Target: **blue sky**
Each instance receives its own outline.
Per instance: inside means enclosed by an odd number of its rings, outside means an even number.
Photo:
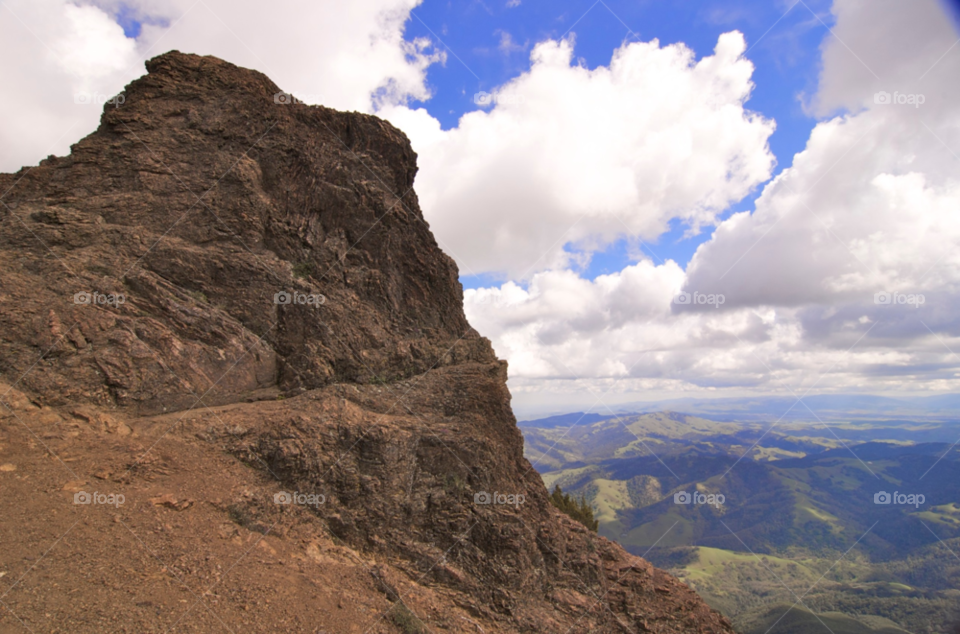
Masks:
[[[535,42],[575,35],[575,54],[588,69],[609,64],[613,51],[625,42],[658,39],[662,45],[681,42],[693,49],[698,59],[712,53],[720,33],[738,29],[747,37],[748,57],[756,67],[753,78],[756,86],[747,107],[775,120],[778,128],[769,141],[780,170],[789,166],[795,153],[802,150],[816,121],[803,110],[803,97],[815,93],[819,69],[820,45],[833,21],[828,2],[813,0],[795,3],[748,0],[733,2],[681,0],[673,1],[562,0],[550,3],[525,1],[514,7],[504,0],[453,2],[427,0],[414,11],[406,29],[408,38],[423,36],[442,43],[448,55],[447,64],[431,66],[427,77],[434,97],[413,107],[424,107],[447,128],[455,127],[462,114],[478,108],[472,100],[477,91],[487,91],[530,69],[529,53]],[[687,236],[686,226],[673,222],[670,231],[653,243],[637,244],[622,240],[595,256],[579,273],[588,279],[618,271],[635,260],[638,248],[658,263],[671,258],[685,268],[698,246],[712,235],[709,228],[694,236]],[[505,281],[491,276],[462,276],[464,288],[475,288]],[[750,210],[761,188],[726,212],[724,218],[737,211]],[[508,36],[511,46],[500,46]]]

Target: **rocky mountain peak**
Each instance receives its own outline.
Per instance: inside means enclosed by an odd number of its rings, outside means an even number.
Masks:
[[[10,371],[29,367],[35,347],[53,343],[50,327],[37,329],[35,320],[50,319],[51,308],[63,328],[77,328],[88,345],[66,343],[23,380],[58,403],[81,400],[149,413],[191,405],[192,394],[207,393],[207,402],[229,402],[273,385],[288,394],[339,382],[384,381],[413,376],[457,358],[493,360],[491,349],[470,330],[463,313],[456,267],[437,245],[423,219],[412,188],[416,157],[403,133],[374,117],[285,102],[279,88],[263,75],[213,58],[170,52],[148,62],[149,74],[128,85],[119,104],[106,104],[99,129],[74,146],[71,155],[5,178],[8,227],[7,244],[24,249],[26,257],[8,269],[29,293],[42,293],[7,322],[18,333],[6,355]],[[74,302],[76,293],[123,294],[126,303],[97,310]],[[46,314],[23,314],[43,305]]]
[[[21,624],[56,623],[64,632],[248,629],[252,631],[730,632],[729,624],[684,585],[556,511],[523,451],[506,386],[506,366],[465,320],[456,265],[436,244],[412,190],[417,158],[404,134],[376,117],[295,103],[265,76],[214,58],[171,52],[148,61],[148,72],[105,107],[99,129],[73,146],[71,153],[0,177],[0,435],[0,497],[5,508],[4,535],[17,534],[15,547],[0,548],[0,569],[23,579],[3,600]],[[42,553],[49,566],[33,571]]]

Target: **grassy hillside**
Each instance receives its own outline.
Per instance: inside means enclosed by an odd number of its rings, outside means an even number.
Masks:
[[[817,614],[791,604],[778,604],[758,615],[741,629],[742,634],[766,634],[771,631],[780,634],[809,634],[827,632],[834,634],[905,634],[906,631],[887,619],[880,617],[863,617],[859,619],[836,612],[825,612]]]

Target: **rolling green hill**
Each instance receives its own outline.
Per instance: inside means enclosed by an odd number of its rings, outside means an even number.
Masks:
[[[859,619],[835,612],[825,612],[817,614],[789,604],[779,604],[759,615],[741,630],[744,634],[766,634],[771,631],[781,634],[811,634],[815,632],[829,632],[833,634],[903,634],[907,632],[887,619],[880,617],[863,617]]]

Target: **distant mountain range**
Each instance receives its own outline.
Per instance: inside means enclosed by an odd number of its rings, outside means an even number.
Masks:
[[[880,417],[885,419],[914,420],[960,420],[960,394],[948,394],[920,397],[890,397],[871,395],[838,395],[823,394],[806,396],[802,398],[777,396],[709,399],[689,398],[619,404],[611,408],[602,407],[590,412],[565,413],[537,419],[520,421],[520,426],[553,427],[576,423],[587,424],[610,418],[665,411],[681,412],[686,414],[702,416],[719,421],[814,420],[857,420]]]

